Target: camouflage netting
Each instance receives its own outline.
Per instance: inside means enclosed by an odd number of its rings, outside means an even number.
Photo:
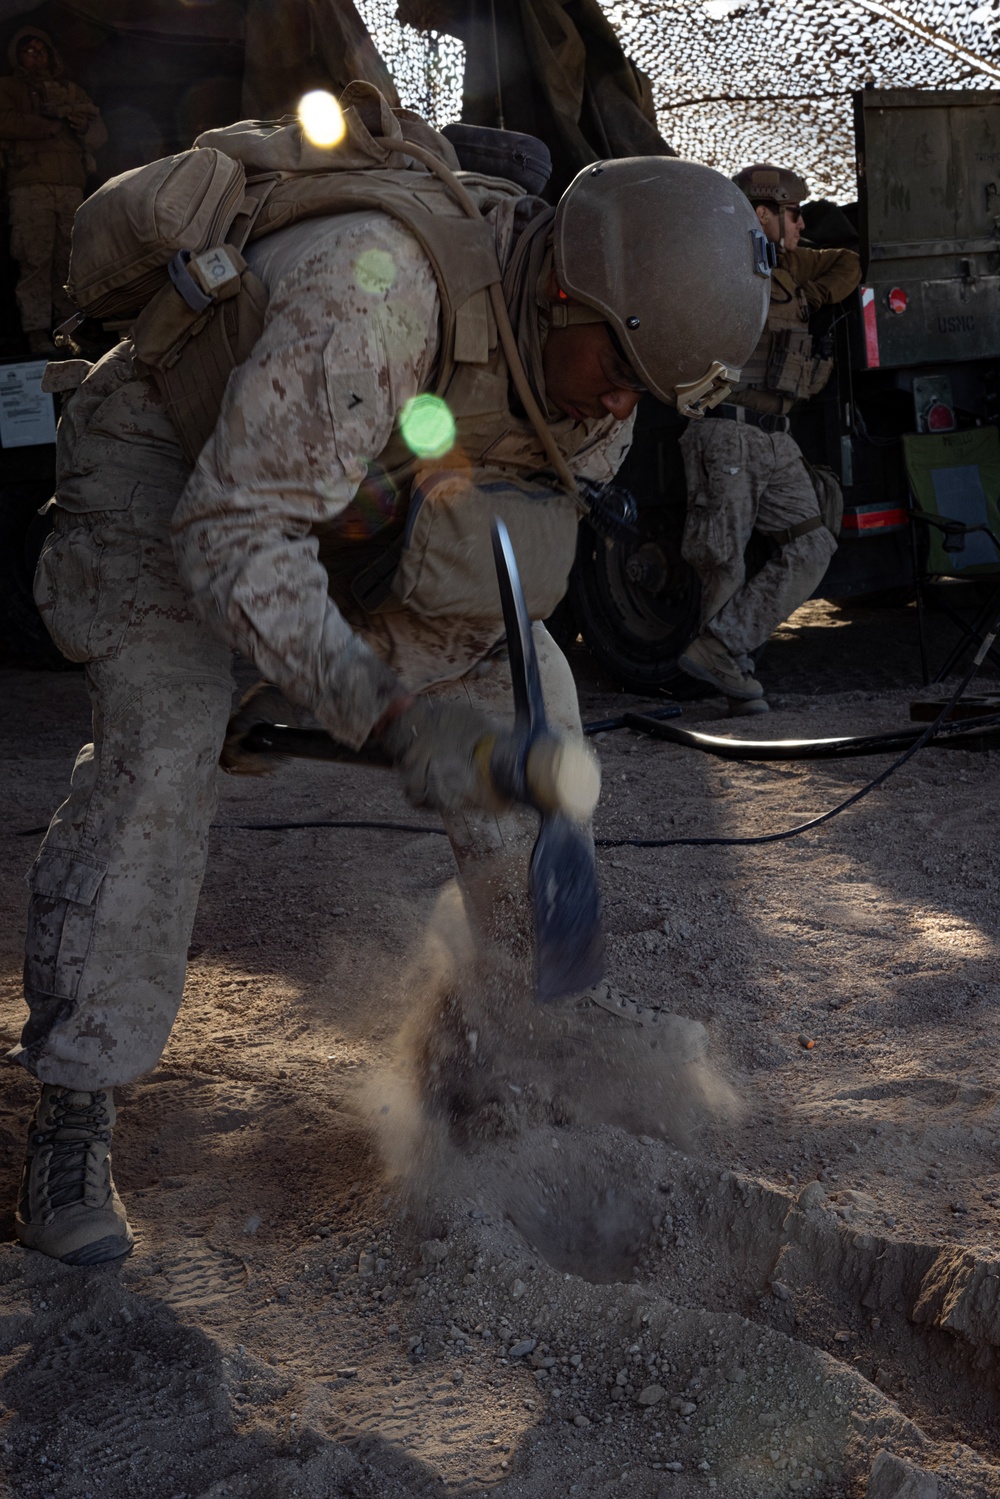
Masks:
[[[396,18],[397,0],[354,0],[378,50],[392,74],[403,104],[416,110],[437,127],[458,120],[462,111],[464,47],[456,37],[435,30],[419,31],[412,27],[400,25]]]
[[[998,31],[1000,0],[893,0],[892,5],[858,0],[796,0],[783,4],[762,0],[624,0],[607,8],[626,50],[653,78],[660,128],[681,152],[730,172],[761,157],[788,162],[807,178],[814,196],[855,197],[853,130],[849,93],[861,87],[996,87],[1000,82]]]
[[[862,87],[1000,87],[1000,0],[749,0],[605,0],[603,9],[618,33],[623,49],[652,79],[659,129],[680,152],[730,172],[760,157],[788,162],[808,179],[813,195],[849,199],[856,195],[850,91]],[[461,44],[446,34],[401,28],[395,20],[396,0],[358,0],[358,4],[405,100],[443,125],[461,111]],[[501,26],[505,5],[495,4]]]

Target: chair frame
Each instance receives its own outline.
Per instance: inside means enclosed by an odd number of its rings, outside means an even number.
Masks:
[[[947,552],[961,552],[967,536],[976,533],[986,534],[995,548],[1000,566],[1000,541],[987,524],[970,525],[938,516],[921,509],[912,497],[912,485],[909,512],[911,523],[911,544],[917,611],[918,635],[923,685],[939,684],[952,672],[970,643],[982,649],[986,641],[984,631],[996,616],[1000,598],[1000,585],[970,623],[946,603],[939,601],[939,607],[960,630],[960,638],[932,679],[930,673],[925,626],[925,608],[923,588],[928,576],[921,574],[917,537],[917,523],[933,527],[943,534],[943,549]],[[990,644],[984,653],[1000,669],[1000,653]]]

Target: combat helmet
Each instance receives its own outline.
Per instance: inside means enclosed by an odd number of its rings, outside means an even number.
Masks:
[[[733,180],[736,186],[743,192],[754,207],[776,205],[778,220],[777,232],[780,249],[784,252],[786,227],[784,209],[791,205],[797,206],[810,195],[807,185],[802,177],[788,169],[769,163],[757,163],[743,169]]]
[[[721,172],[677,157],[647,156],[609,160],[582,169],[559,199],[553,227],[554,266],[560,291],[579,305],[551,305],[552,324],[605,320],[626,359],[652,394],[690,416],[698,416],[725,397],[759,340],[769,305],[770,260],[765,235],[745,196]]]
[[[798,205],[809,196],[809,190],[803,178],[790,170],[771,163],[756,163],[741,170],[733,179],[734,183],[745,195],[752,204],[765,203],[775,203],[781,208],[787,205]]]

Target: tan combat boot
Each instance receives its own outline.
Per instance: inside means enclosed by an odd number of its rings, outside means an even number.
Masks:
[[[678,658],[677,664],[685,673],[713,686],[727,697],[746,701],[763,698],[763,687],[753,676],[743,672],[725,647],[709,630],[705,631],[690,643]]]
[[[769,703],[763,697],[747,700],[731,697],[727,699],[728,705],[728,716],[735,717],[754,716],[770,712]]]
[[[127,1255],[133,1246],[133,1235],[112,1180],[110,1146],[116,1112],[110,1089],[93,1092],[76,1091],[45,1084],[31,1125],[16,1214],[16,1235],[23,1245],[72,1265],[90,1266]]]

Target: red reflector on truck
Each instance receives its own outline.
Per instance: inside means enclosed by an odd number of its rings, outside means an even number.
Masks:
[[[880,368],[880,359],[874,290],[870,287],[861,287],[861,295],[866,362],[868,368]]]
[[[908,516],[906,510],[900,507],[886,508],[879,506],[863,506],[859,507],[845,507],[842,525],[842,534],[871,534],[875,532],[886,532],[900,529],[908,525]]]

